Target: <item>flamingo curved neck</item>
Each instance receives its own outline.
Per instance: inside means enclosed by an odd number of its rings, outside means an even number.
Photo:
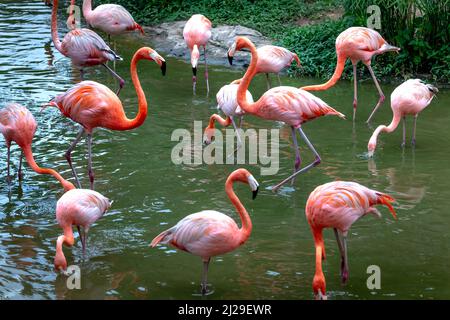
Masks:
[[[88,20],[91,18],[92,11],[93,13],[92,6],[92,0],[83,0],[82,8],[83,14],[83,15],[87,21]]]
[[[340,78],[343,72],[345,65],[346,60],[347,58],[343,56],[339,55],[337,57],[337,64],[334,72],[332,76],[326,83],[318,85],[314,85],[306,86],[299,88],[308,91],[319,91],[326,90],[335,85]]]
[[[373,133],[369,141],[369,144],[374,145],[378,144],[377,143],[377,139],[380,133],[383,132],[391,133],[392,132],[397,128],[399,124],[401,119],[401,115],[397,112],[394,112],[394,114],[393,118],[391,122],[388,126],[382,125],[378,126],[374,132]]]
[[[324,244],[323,239],[322,230],[313,230],[315,245],[316,252],[315,269],[315,274],[313,282],[313,286],[314,292],[322,291],[322,286],[326,285],[325,284],[325,278],[323,272],[322,265],[322,261],[325,257],[324,256]],[[324,293],[326,292],[321,292]]]
[[[220,115],[216,114],[213,114],[210,118],[208,128],[215,128],[215,122],[218,122],[221,126],[226,127],[228,127],[231,123],[231,119],[228,115],[224,120]]]
[[[131,72],[132,82],[135,87],[138,99],[138,113],[134,119],[129,119],[127,118],[122,127],[121,130],[130,130],[140,126],[143,124],[147,116],[148,110],[148,106],[144,91],[143,91],[137,72],[137,64],[139,60],[143,59],[139,50],[134,56],[131,63],[131,68],[130,66]]]
[[[37,165],[34,159],[30,145],[27,145],[22,148],[23,151],[28,164],[34,171],[40,174],[48,174],[53,176],[60,182],[66,192],[70,190],[75,189],[75,186],[70,182],[64,179],[59,173],[52,169],[42,168]]]
[[[58,0],[53,0],[52,14],[51,21],[51,30],[52,38],[55,48],[60,52],[64,54],[62,50],[62,45],[58,35],[57,22],[57,20]]]
[[[242,226],[240,229],[241,243],[244,243],[249,237],[251,233],[252,229],[252,223],[250,218],[245,208],[242,204],[239,199],[234,192],[233,187],[234,180],[232,178],[226,182],[225,190],[230,200],[235,207],[241,219]]]
[[[256,69],[258,60],[258,56],[256,48],[252,43],[246,40],[244,47],[250,49],[251,53],[251,59],[250,64],[244,76],[241,80],[238,87],[237,96],[238,105],[247,113],[255,113],[257,108],[257,104],[259,100],[254,103],[250,103],[247,101],[247,97],[246,93],[250,84],[251,80],[252,80],[256,73]]]

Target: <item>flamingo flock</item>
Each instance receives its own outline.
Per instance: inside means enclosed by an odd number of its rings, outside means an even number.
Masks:
[[[95,178],[92,163],[92,142],[94,128],[122,131],[132,130],[143,125],[148,115],[147,97],[139,81],[137,65],[140,60],[154,61],[166,74],[166,60],[150,47],[142,47],[136,51],[130,63],[130,71],[138,102],[138,112],[134,119],[127,118],[123,105],[118,96],[125,83],[106,62],[122,60],[97,33],[89,29],[79,28],[71,8],[68,23],[71,30],[60,40],[57,28],[58,0],[52,0],[51,31],[54,47],[82,71],[86,67],[104,65],[119,82],[117,93],[99,82],[85,80],[82,73],[81,81],[42,106],[56,107],[63,116],[80,125],[78,134],[65,154],[76,185],[62,177],[56,170],[38,167],[33,157],[32,144],[37,127],[36,120],[27,108],[16,103],[10,103],[0,110],[0,131],[5,139],[7,150],[7,179],[10,184],[10,148],[13,141],[21,148],[18,179],[22,179],[22,157],[36,173],[53,176],[63,187],[64,193],[56,203],[56,220],[64,233],[56,239],[55,270],[65,272],[68,266],[62,246],[73,246],[75,242],[73,226],[77,227],[84,255],[87,247],[87,236],[91,225],[104,216],[113,202],[95,190]],[[345,115],[308,91],[327,90],[336,83],[342,74],[346,60],[350,59],[353,65],[354,81],[353,122],[356,118],[357,100],[356,66],[360,60],[367,66],[379,94],[379,99],[367,122],[371,121],[384,100],[384,95],[371,67],[372,58],[376,55],[401,49],[387,43],[378,32],[364,27],[353,27],[341,32],[336,41],[337,65],[332,78],[324,84],[301,87],[279,86],[270,88],[268,73],[278,74],[294,61],[300,66],[299,56],[285,48],[274,46],[257,47],[246,37],[238,35],[226,54],[231,65],[235,52],[243,50],[250,51],[250,63],[243,77],[223,86],[216,95],[219,110],[225,114],[225,119],[216,113],[212,115],[204,132],[204,144],[212,144],[216,133],[215,122],[225,127],[233,125],[238,137],[243,115],[254,116],[267,120],[283,122],[291,128],[294,152],[294,172],[271,188],[275,192],[299,175],[319,165],[323,160],[303,130],[303,124],[323,116],[336,116],[345,120]],[[323,230],[331,227],[334,231],[341,259],[341,280],[345,285],[349,278],[347,235],[352,224],[368,213],[381,217],[376,205],[385,205],[396,219],[393,196],[374,190],[352,181],[333,181],[316,187],[307,198],[305,212],[315,243],[315,272],[312,283],[314,298],[327,299],[326,284],[322,263],[325,257]],[[188,215],[172,227],[160,233],[150,243],[151,247],[166,244],[201,258],[203,262],[203,271],[201,279],[201,294],[209,292],[207,280],[209,264],[213,257],[234,251],[248,241],[252,232],[252,219],[232,187],[238,182],[249,185],[255,200],[260,185],[248,170],[241,168],[230,173],[225,183],[225,192],[240,218],[240,226],[229,216],[218,211],[206,210]],[[391,94],[392,122],[389,126],[379,125],[368,142],[368,157],[373,157],[380,132],[393,132],[403,118],[403,148],[406,140],[405,117],[410,114],[415,118],[411,143],[415,144],[417,115],[429,105],[438,92],[437,88],[418,79],[410,79],[398,86]],[[145,32],[125,8],[115,4],[105,4],[92,9],[92,0],[83,0],[83,14],[88,24],[110,36],[135,31]],[[200,51],[203,47],[207,93],[210,89],[206,48],[213,32],[211,20],[200,14],[195,14],[186,23],[183,34],[190,56],[193,76],[192,81],[195,95]],[[89,189],[83,189],[72,161],[71,154],[84,135],[87,135]],[[252,80],[258,72],[266,74],[268,90],[255,100],[249,90]],[[297,137],[297,132],[313,155],[315,160],[303,167]]]

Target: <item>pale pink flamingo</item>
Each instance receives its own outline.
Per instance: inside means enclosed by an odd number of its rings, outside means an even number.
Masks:
[[[173,227],[161,233],[153,239],[150,246],[154,247],[158,244],[169,244],[176,248],[193,254],[202,258],[203,262],[203,271],[201,285],[203,295],[207,290],[207,278],[208,268],[211,257],[224,254],[233,251],[246,242],[250,236],[252,229],[252,222],[246,210],[234,192],[233,187],[234,182],[241,182],[249,185],[253,193],[253,200],[257,196],[259,185],[253,176],[245,169],[238,169],[230,174],[225,184],[225,190],[230,200],[235,207],[241,219],[242,226],[240,229],[233,219],[226,215],[216,211],[210,210],[203,211],[189,215],[180,221]]]
[[[211,36],[211,30],[212,26],[211,21],[204,16],[200,14],[195,14],[187,21],[184,27],[183,32],[183,36],[186,43],[190,51],[191,56],[190,58],[192,67],[193,75],[193,88],[194,94],[196,90],[197,72],[197,67],[200,56],[199,47],[203,47],[204,51],[205,69],[205,76],[207,87],[207,92],[209,92],[208,68],[207,64],[206,46]]]
[[[8,182],[10,179],[10,148],[13,141],[20,147],[22,151],[20,158],[18,176],[20,181],[22,178],[22,157],[24,155],[30,167],[36,172],[40,174],[48,174],[54,176],[62,185],[66,191],[74,189],[73,184],[67,181],[58,173],[52,169],[42,168],[37,165],[34,159],[31,146],[33,138],[37,128],[37,124],[35,119],[29,110],[23,106],[15,103],[11,103],[4,108],[0,110],[0,131],[4,136],[7,148],[7,170]]]
[[[216,96],[217,104],[217,109],[222,111],[226,115],[226,119],[223,119],[219,114],[213,114],[210,118],[209,123],[207,127],[204,132],[204,142],[206,145],[210,144],[214,136],[215,126],[215,122],[217,122],[222,126],[227,127],[232,124],[236,132],[237,139],[239,144],[241,144],[241,140],[238,128],[235,121],[235,117],[240,117],[240,121],[242,121],[242,118],[245,112],[240,108],[237,102],[237,93],[238,85],[235,80],[232,83],[224,86],[219,90]],[[250,92],[248,90],[246,93],[246,99],[251,103],[253,103],[253,98]],[[241,124],[239,123],[239,129]]]
[[[347,235],[351,225],[363,216],[370,213],[381,218],[381,213],[372,206],[379,205],[386,205],[396,220],[396,213],[391,203],[395,200],[389,195],[370,189],[355,182],[335,181],[318,186],[310,195],[307,201],[306,206],[305,213],[313,235],[315,243],[316,261],[316,269],[313,281],[313,290],[316,299],[326,299],[326,284],[324,275],[322,269],[322,260],[325,260],[325,247],[322,232],[324,228],[333,228],[336,238],[341,257],[341,279],[344,284],[347,282],[349,274],[347,251]]]
[[[85,189],[74,189],[65,193],[58,201],[56,207],[56,218],[58,223],[63,230],[63,234],[57,238],[56,253],[54,260],[54,266],[56,271],[65,271],[67,268],[67,262],[63,252],[63,244],[69,246],[73,246],[74,242],[74,236],[72,228],[73,225],[77,226],[78,231],[82,244],[83,254],[85,254],[87,243],[87,235],[91,225],[101,218],[110,207],[112,203],[105,197],[96,191]],[[80,227],[84,228],[82,234]]]
[[[136,51],[131,62],[131,76],[133,84],[135,87],[138,99],[138,113],[134,119],[128,119],[124,111],[123,106],[118,96],[107,87],[99,83],[92,81],[84,81],[77,84],[64,93],[54,98],[47,106],[52,106],[57,107],[64,116],[69,118],[81,125],[78,135],[67,151],[65,155],[79,188],[82,188],[71,160],[71,153],[83,136],[86,131],[87,135],[88,155],[88,166],[91,190],[94,188],[94,173],[92,169],[92,138],[93,130],[98,127],[114,130],[124,131],[136,128],[143,124],[147,116],[148,110],[148,106],[145,95],[140,83],[137,72],[137,62],[143,59],[154,61],[160,66],[164,76],[166,69],[166,64],[164,59],[155,51],[148,47],[143,47]]]
[[[283,185],[294,178],[299,174],[307,171],[321,163],[321,158],[301,128],[302,124],[308,121],[327,115],[335,115],[345,119],[345,116],[328,105],[322,100],[308,92],[297,88],[285,86],[276,87],[267,91],[254,103],[249,103],[246,98],[246,92],[252,79],[256,73],[256,68],[258,57],[257,51],[253,43],[247,37],[237,37],[236,41],[228,51],[229,60],[233,56],[235,52],[247,47],[251,52],[251,62],[246,72],[239,85],[237,95],[237,100],[239,105],[246,113],[257,116],[264,119],[284,122],[290,126],[294,143],[294,150],[296,155],[293,174],[273,187],[273,192],[277,190]],[[296,134],[297,128],[301,136],[315,156],[315,160],[307,166],[299,170],[301,161]]]
[[[97,6],[93,11],[92,6],[92,0],[84,0],[82,8],[84,17],[89,25],[94,28],[99,29],[108,34],[108,36],[113,35],[118,35],[137,30],[144,34],[144,31],[140,25],[136,23],[132,16],[123,6],[115,4],[104,4]]]
[[[270,89],[269,73],[275,73],[278,78],[279,84],[281,87],[281,82],[279,74],[283,69],[290,66],[294,59],[299,67],[300,65],[300,61],[298,55],[292,52],[285,48],[277,46],[270,45],[266,45],[261,47],[257,48],[258,58],[258,62],[256,68],[256,73],[265,73],[268,89]],[[232,64],[232,58],[228,61]]]
[[[373,56],[392,51],[398,52],[400,48],[388,44],[376,30],[363,27],[350,27],[344,31],[337,37],[336,42],[337,65],[333,75],[325,84],[307,86],[300,88],[309,91],[317,91],[326,90],[334,85],[338,81],[341,76],[348,58],[351,60],[353,67],[354,88],[353,115],[355,121],[357,104],[357,64],[360,60],[368,69],[374,82],[380,96],[378,101],[367,121],[370,122],[376,111],[384,101],[385,97],[373,71],[371,65],[371,60]]]
[[[75,66],[80,68],[82,81],[83,79],[84,67],[99,65],[103,65],[119,82],[118,95],[124,84],[124,80],[114,71],[106,65],[106,61],[111,61],[122,60],[103,40],[98,34],[91,30],[83,28],[81,29],[75,28],[66,34],[62,41],[60,39],[58,35],[57,24],[57,20],[58,0],[53,0],[52,17],[51,29],[53,42],[57,50],[67,57],[70,58]]]
[[[416,142],[416,125],[418,114],[430,104],[432,100],[438,92],[438,89],[432,85],[426,84],[421,79],[409,79],[397,87],[391,94],[391,108],[393,112],[393,117],[392,121],[388,126],[382,125],[378,126],[372,135],[368,143],[368,156],[372,157],[376,148],[378,135],[382,132],[392,133],[398,126],[402,118],[403,120],[403,132],[402,147],[404,147],[406,142],[406,115],[410,115],[414,116],[414,120],[411,144],[414,146]]]

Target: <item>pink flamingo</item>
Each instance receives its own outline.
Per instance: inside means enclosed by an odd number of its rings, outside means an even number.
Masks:
[[[21,148],[22,152],[20,159],[18,175],[20,181],[22,178],[22,159],[23,154],[31,168],[36,172],[40,174],[49,174],[55,177],[62,185],[66,191],[74,189],[73,184],[67,181],[58,173],[52,169],[42,168],[37,165],[34,159],[31,146],[33,138],[37,128],[36,120],[27,108],[21,105],[13,103],[0,110],[0,131],[4,136],[7,148],[7,171],[8,181],[10,181],[10,148],[13,141]]]
[[[161,233],[153,239],[150,246],[155,247],[158,243],[165,244],[169,244],[176,248],[193,254],[202,258],[203,262],[203,270],[201,286],[203,295],[207,290],[207,278],[208,268],[211,257],[224,254],[233,251],[247,241],[252,231],[252,222],[246,210],[234,192],[233,187],[234,182],[241,182],[249,185],[253,193],[253,200],[257,196],[259,184],[251,174],[245,169],[238,169],[230,174],[225,184],[225,190],[230,200],[235,207],[241,219],[242,226],[240,229],[233,219],[226,215],[216,211],[210,210],[203,211],[189,215],[180,221],[173,227]]]
[[[382,132],[392,133],[397,127],[403,117],[403,131],[402,148],[405,147],[406,137],[406,115],[414,115],[414,120],[411,144],[414,146],[416,142],[416,125],[418,114],[430,104],[432,100],[438,92],[438,89],[432,85],[426,84],[419,79],[409,79],[397,87],[391,94],[391,108],[393,112],[393,117],[392,121],[388,126],[382,125],[378,126],[372,135],[368,143],[368,156],[372,157],[376,148],[378,135]]]
[[[84,189],[74,189],[67,192],[58,200],[56,208],[56,218],[60,226],[63,230],[64,234],[57,238],[56,253],[54,260],[54,266],[56,271],[65,271],[67,268],[67,262],[63,252],[63,244],[69,246],[73,246],[74,242],[74,237],[72,227],[73,225],[77,226],[78,231],[82,244],[83,254],[85,254],[87,243],[87,235],[91,225],[101,218],[110,207],[112,203],[105,197],[96,191]],[[81,233],[80,227],[83,227],[83,233]]]
[[[347,251],[347,235],[351,225],[364,215],[371,213],[380,218],[381,214],[373,205],[386,205],[396,220],[396,214],[391,202],[395,201],[392,197],[386,194],[373,190],[354,182],[338,181],[334,181],[317,187],[310,195],[307,201],[305,211],[308,222],[311,228],[315,243],[316,259],[316,269],[313,281],[313,290],[316,299],[327,299],[325,278],[322,269],[322,262],[325,258],[325,247],[322,232],[323,228],[333,228],[336,238],[341,257],[341,279],[344,284],[347,282],[349,273]]]
[[[124,131],[133,129],[142,125],[147,117],[148,107],[145,95],[140,83],[137,72],[137,63],[142,59],[154,61],[160,66],[164,76],[166,69],[166,64],[164,59],[155,51],[148,47],[143,47],[136,51],[131,62],[131,75],[133,84],[135,87],[138,98],[139,111],[134,119],[128,119],[125,114],[122,103],[116,94],[107,87],[99,83],[92,81],[84,81],[77,84],[64,93],[54,98],[47,106],[52,106],[57,107],[64,116],[69,118],[81,125],[78,135],[67,151],[65,155],[79,188],[82,188],[71,160],[71,153],[83,136],[86,131],[87,135],[88,155],[88,166],[91,190],[94,188],[94,173],[92,169],[92,134],[94,129],[98,127],[114,130]]]
[[[333,75],[330,80],[323,84],[306,86],[301,88],[308,91],[317,91],[326,90],[334,85],[340,78],[344,69],[347,58],[351,60],[353,67],[354,83],[353,119],[355,121],[357,104],[357,75],[356,70],[357,64],[360,60],[367,67],[371,75],[380,96],[378,102],[374,108],[367,121],[369,123],[377,110],[384,101],[385,97],[373,71],[371,65],[371,60],[373,56],[381,54],[390,51],[398,52],[400,48],[391,45],[386,42],[379,33],[371,29],[363,27],[351,27],[342,32],[336,39],[337,64]]]
[[[241,144],[241,139],[239,133],[238,128],[235,121],[235,117],[240,117],[241,121],[243,116],[245,112],[240,108],[237,102],[237,94],[238,84],[239,80],[235,80],[230,84],[223,86],[219,91],[216,96],[217,102],[217,109],[222,111],[226,115],[226,119],[223,119],[219,114],[213,114],[210,118],[209,124],[208,125],[204,132],[204,144],[210,144],[214,136],[215,126],[216,120],[221,126],[227,127],[232,124],[236,132],[238,143]],[[252,103],[253,103],[253,98],[250,92],[248,90],[246,93],[246,99]],[[240,129],[241,122],[239,126]]]
[[[246,98],[246,92],[252,79],[255,76],[258,57],[257,51],[253,43],[247,37],[237,37],[236,41],[228,51],[229,60],[231,60],[235,52],[247,47],[251,52],[251,62],[243,78],[239,85],[237,95],[237,101],[239,105],[246,113],[254,115],[264,119],[280,121],[285,123],[291,126],[292,135],[294,143],[294,149],[296,156],[294,167],[294,173],[273,187],[273,191],[277,191],[280,187],[289,181],[294,179],[298,174],[305,172],[321,163],[321,158],[303,131],[301,125],[306,122],[325,115],[335,115],[341,118],[346,118],[343,114],[328,106],[325,102],[306,91],[297,88],[285,86],[276,87],[269,90],[264,93],[259,100],[254,103],[249,103]],[[297,128],[301,136],[315,156],[315,160],[307,166],[299,170],[301,161],[296,134]]]
[[[274,73],[277,75],[280,86],[281,86],[281,81],[279,75],[281,70],[291,65],[291,64],[294,59],[299,67],[300,65],[300,61],[298,55],[292,52],[285,48],[277,46],[270,45],[266,45],[261,47],[257,48],[258,58],[258,62],[256,68],[256,74],[261,73],[265,73],[268,89],[270,89],[269,73]],[[232,64],[232,60],[229,60],[230,64]]]
[[[99,29],[110,35],[119,35],[131,31],[139,30],[144,35],[144,31],[140,25],[136,23],[132,16],[123,6],[115,4],[105,4],[97,6],[93,11],[92,8],[92,0],[84,0],[82,8],[84,16],[88,24],[94,28]]]
[[[122,60],[103,40],[100,36],[93,31],[85,28],[77,29],[74,24],[74,29],[67,33],[62,41],[59,39],[57,27],[57,18],[58,0],[53,0],[52,17],[52,22],[51,27],[52,37],[55,48],[65,56],[71,59],[73,64],[80,68],[82,80],[83,78],[83,68],[88,66],[103,65],[119,82],[119,88],[116,94],[119,94],[125,82],[118,74],[105,64],[108,61]]]
[[[198,61],[200,57],[199,47],[203,46],[204,50],[205,70],[205,76],[207,87],[207,92],[209,92],[209,87],[208,72],[206,50],[206,46],[211,36],[211,31],[212,25],[211,21],[204,16],[200,14],[195,14],[188,20],[183,30],[183,36],[185,41],[187,45],[190,50],[191,56],[191,62],[193,74],[193,88],[194,94],[196,90],[196,86],[197,76],[196,78]]]

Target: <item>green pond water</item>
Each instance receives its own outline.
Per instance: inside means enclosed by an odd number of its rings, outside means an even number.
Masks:
[[[401,127],[394,134],[382,135],[374,160],[369,162],[365,157],[367,142],[373,130],[364,123],[378,98],[372,81],[359,83],[359,106],[356,124],[333,117],[320,118],[303,126],[304,130],[322,157],[322,164],[298,178],[293,187],[285,187],[277,195],[268,189],[292,172],[294,158],[289,127],[247,116],[243,128],[280,128],[280,167],[277,175],[261,176],[260,165],[245,165],[261,184],[260,194],[253,202],[248,186],[236,185],[235,189],[253,220],[253,231],[247,243],[231,253],[214,258],[210,266],[209,281],[211,293],[206,299],[313,299],[311,285],[314,272],[314,242],[303,211],[308,195],[318,185],[338,179],[351,180],[396,197],[397,222],[384,207],[381,220],[369,215],[357,222],[350,231],[348,240],[350,275],[348,286],[340,285],[338,248],[332,230],[325,230],[327,257],[324,267],[329,299],[450,299],[450,279],[448,269],[450,259],[449,218],[450,181],[449,149],[450,93],[444,89],[418,118],[417,148],[400,149]],[[163,246],[152,249],[148,246],[153,237],[189,214],[206,209],[218,210],[239,220],[224,191],[224,183],[230,172],[243,165],[174,165],[170,154],[177,141],[170,141],[174,129],[193,130],[194,120],[206,122],[216,110],[215,93],[225,84],[241,76],[242,72],[223,67],[210,66],[211,93],[208,98],[200,66],[197,96],[192,95],[190,64],[167,57],[167,76],[163,77],[154,62],[142,61],[138,66],[140,78],[149,102],[149,117],[140,128],[127,132],[96,130],[94,136],[94,163],[97,190],[114,201],[111,210],[91,228],[87,254],[83,259],[79,239],[73,248],[64,248],[69,264],[75,264],[81,267],[81,290],[68,290],[65,276],[54,273],[53,264],[56,237],[62,233],[55,219],[56,200],[63,194],[60,185],[51,177],[37,175],[26,166],[24,180],[20,185],[16,178],[10,186],[6,183],[6,148],[2,138],[0,144],[0,299],[199,299],[201,261],[198,257]],[[70,61],[54,49],[50,37],[50,9],[40,1],[0,1],[0,106],[13,101],[27,105],[40,124],[32,144],[36,159],[41,166],[53,167],[72,180],[64,154],[79,128],[53,108],[40,112],[40,105],[79,81],[79,72],[72,68]],[[116,64],[116,70],[127,82],[120,96],[128,116],[133,118],[137,111],[137,98],[130,79],[129,64],[134,51],[145,44],[139,37],[117,37],[117,51],[125,60]],[[334,88],[316,94],[351,119],[353,94],[351,81],[340,81]],[[86,148],[84,140],[74,152],[74,160],[84,186],[88,186]],[[116,89],[116,82],[102,67],[88,68],[85,78],[98,81]],[[381,268],[381,290],[367,289],[367,267],[375,264]],[[387,100],[374,119],[374,125],[390,123],[392,114]],[[265,78],[260,75],[253,81],[250,90],[257,99],[266,89]],[[320,82],[320,79],[295,79],[282,77],[283,84],[297,86]],[[304,164],[312,162],[312,154],[300,140]],[[19,149],[14,145],[12,171],[17,172]],[[383,84],[382,88],[388,98],[395,86]],[[60,21],[60,36],[67,32],[64,21]],[[413,128],[408,120],[408,139]]]

